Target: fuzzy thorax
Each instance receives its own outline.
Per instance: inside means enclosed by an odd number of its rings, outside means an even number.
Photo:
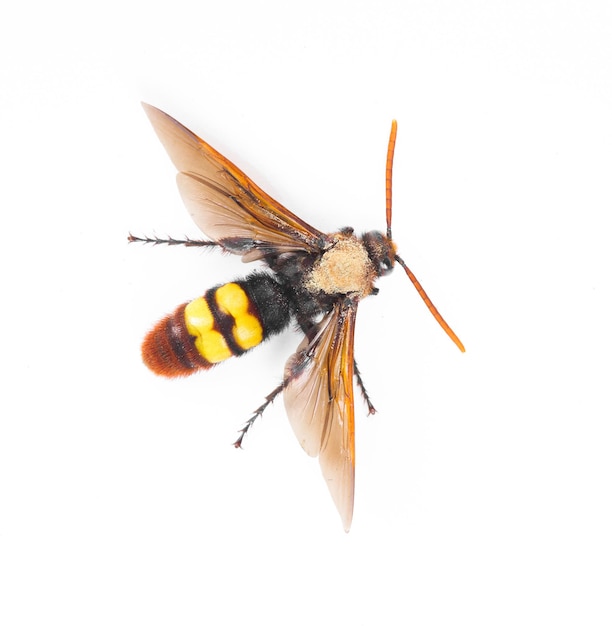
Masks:
[[[341,233],[334,234],[335,242],[321,257],[314,265],[305,283],[307,288],[314,293],[338,294],[357,293],[361,299],[370,294],[377,276],[374,266],[363,243],[353,235],[348,235]]]

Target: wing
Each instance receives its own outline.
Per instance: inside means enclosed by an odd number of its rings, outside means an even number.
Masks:
[[[354,403],[353,384],[354,362],[354,333],[357,303],[348,297],[336,305],[311,334],[311,338],[306,338],[286,363],[284,401],[291,425],[301,445],[310,456],[318,456],[324,478],[341,517],[346,533],[350,528],[353,514],[355,462]]]
[[[296,251],[319,252],[325,239],[325,235],[299,218],[270,197],[233,164],[201,139],[167,114],[149,104],[142,104],[158,136],[179,172],[177,181],[183,200],[196,224],[210,238],[231,252],[242,255],[244,261],[251,261],[269,254]]]

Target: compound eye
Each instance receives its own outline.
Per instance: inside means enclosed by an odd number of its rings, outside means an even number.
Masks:
[[[380,271],[382,275],[389,273],[393,268],[394,264],[394,260],[389,257],[386,257],[381,260],[380,265]]]

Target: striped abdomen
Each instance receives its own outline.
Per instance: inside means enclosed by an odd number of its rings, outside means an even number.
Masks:
[[[269,336],[283,330],[289,323],[291,316],[290,306],[281,286],[269,275],[255,273],[242,280],[220,285],[209,290],[201,297],[179,307],[171,314],[160,321],[145,338],[142,347],[143,362],[156,374],[173,377],[189,375],[200,369],[206,369],[232,356],[238,356],[258,345]]]

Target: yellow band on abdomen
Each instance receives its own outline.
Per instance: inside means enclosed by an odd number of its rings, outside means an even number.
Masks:
[[[238,283],[228,283],[216,289],[214,296],[214,304],[222,314],[231,316],[234,321],[231,331],[230,343],[234,342],[237,347],[245,351],[259,344],[263,339],[263,328],[258,318],[249,312],[249,299],[247,294]],[[215,328],[215,320],[205,296],[194,300],[187,305],[184,312],[186,328],[190,335],[195,338],[195,346],[201,356],[210,363],[217,363],[232,356],[236,350],[231,348],[221,332]]]
[[[217,289],[215,296],[215,300],[221,311],[232,316],[235,320],[232,330],[233,337],[237,345],[245,351],[259,344],[263,339],[263,329],[258,319],[248,312],[249,306],[249,300],[247,295],[241,286],[235,283],[229,283]]]
[[[214,329],[214,319],[207,302],[203,296],[194,300],[187,305],[185,309],[185,323],[189,334],[195,337],[195,344],[196,348],[202,357],[211,363],[216,363],[231,357],[232,353],[223,336],[220,332]]]

